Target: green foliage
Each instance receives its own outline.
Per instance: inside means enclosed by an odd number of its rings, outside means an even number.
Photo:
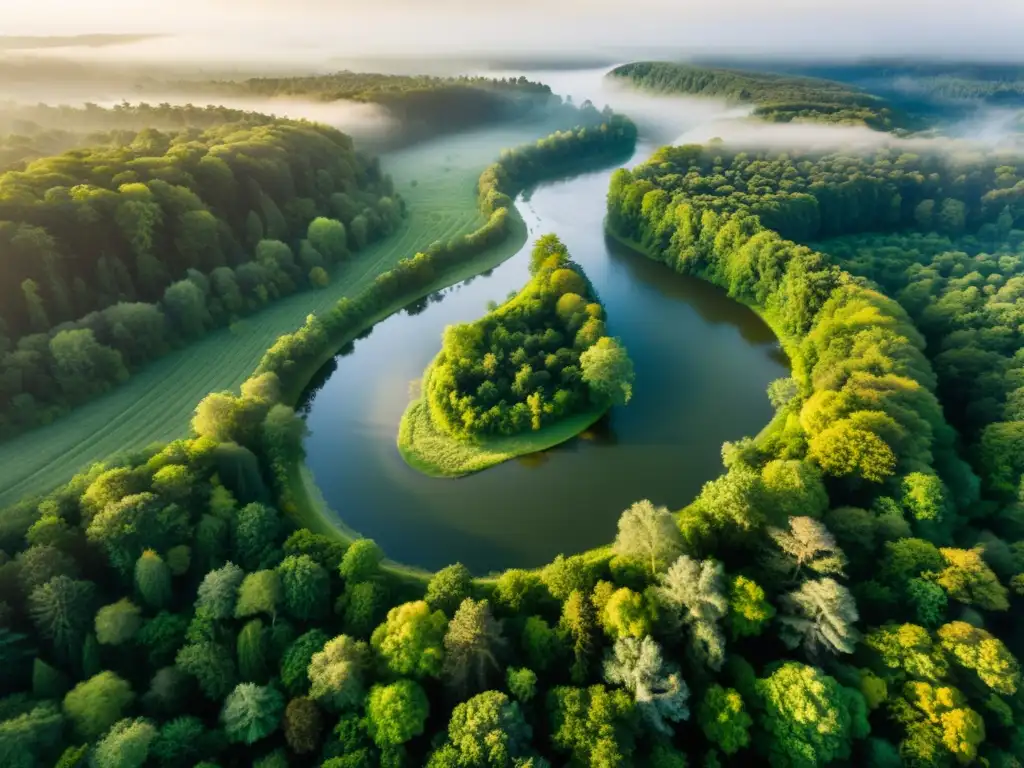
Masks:
[[[699,561],[682,554],[661,577],[661,583],[657,591],[659,603],[667,609],[675,622],[685,624],[689,630],[691,645],[696,657],[712,669],[720,669],[725,656],[725,638],[719,624],[729,611],[723,567],[720,563],[710,560]]]
[[[182,766],[194,764],[199,758],[203,751],[206,730],[201,720],[192,716],[184,716],[165,722],[150,747],[150,755],[163,766]]]
[[[359,539],[351,544],[344,554],[339,567],[340,574],[348,582],[354,583],[367,581],[377,575],[383,558],[383,552],[375,542],[369,539]]]
[[[473,324],[449,326],[445,331],[441,350],[424,377],[423,395],[432,425],[445,435],[466,442],[483,437],[509,436],[524,432],[537,431],[571,415],[616,403],[625,404],[631,395],[632,365],[623,347],[603,334],[603,312],[579,267],[570,262],[567,250],[554,236],[548,236],[536,244],[529,283],[514,297]]]
[[[443,674],[447,686],[463,699],[468,691],[485,689],[490,678],[499,668],[498,655],[503,649],[506,643],[500,623],[492,617],[488,600],[476,601],[466,598],[455,613],[448,626],[444,639],[445,658],[443,668]]]
[[[225,647],[213,642],[197,642],[185,646],[180,649],[175,659],[176,666],[196,679],[203,693],[209,700],[222,700],[237,682],[237,673],[231,653]]]
[[[226,697],[221,714],[221,720],[230,741],[251,744],[268,736],[276,730],[281,720],[284,704],[281,694],[273,687],[264,687],[249,683],[241,683]]]
[[[728,621],[733,638],[760,635],[765,625],[776,613],[775,609],[766,599],[764,590],[754,581],[743,576],[737,576],[732,580],[729,593],[729,606]]]
[[[648,499],[635,503],[620,516],[618,523],[618,530],[614,545],[615,554],[638,560],[647,567],[652,578],[680,555],[682,551],[682,538],[675,521],[668,509],[664,507],[655,507]]]
[[[429,705],[426,694],[418,684],[409,680],[402,680],[389,685],[376,685],[371,688],[366,703],[366,711],[369,735],[379,747],[397,746],[406,742],[423,732],[425,722],[429,713]]]
[[[371,638],[371,645],[380,656],[388,670],[396,675],[416,677],[437,677],[441,674],[444,658],[443,644],[448,622],[441,610],[431,612],[426,602],[418,601],[404,604],[389,611],[385,622],[374,631]]]
[[[130,684],[110,671],[104,671],[78,684],[63,698],[63,712],[73,725],[76,736],[85,741],[96,739],[121,718],[124,711],[135,698]]]
[[[245,577],[244,571],[229,561],[223,567],[207,572],[198,588],[196,604],[196,613],[202,613],[216,619],[225,619],[234,616],[239,587],[240,587]]]
[[[453,616],[464,599],[471,596],[471,586],[472,578],[470,572],[460,562],[445,567],[435,573],[429,581],[424,599],[431,608],[441,610],[449,617]]]
[[[55,650],[62,655],[69,656],[80,647],[92,623],[95,600],[95,585],[91,582],[74,580],[66,576],[58,576],[33,590],[29,599],[29,608],[34,625],[40,636],[51,642]]]
[[[747,746],[750,740],[749,731],[753,721],[747,713],[743,699],[737,691],[716,684],[708,688],[698,708],[697,718],[701,728],[707,738],[714,743],[729,756]]]
[[[90,763],[97,768],[141,768],[147,761],[153,741],[157,738],[158,732],[153,724],[142,718],[134,719],[124,719],[117,722],[95,746]]]
[[[537,675],[533,670],[526,668],[514,668],[510,667],[507,671],[506,677],[506,681],[509,691],[517,701],[524,705],[529,703],[534,697],[536,693]]]
[[[235,618],[244,618],[264,613],[272,618],[276,617],[277,610],[282,598],[282,590],[281,579],[277,571],[267,570],[246,574],[238,589],[238,598],[235,607]]]
[[[120,645],[132,639],[141,626],[141,610],[129,600],[125,598],[113,604],[100,608],[96,615],[95,622],[95,630],[97,639],[101,644]]]
[[[313,629],[300,636],[289,645],[282,657],[280,667],[280,678],[286,689],[293,694],[303,694],[308,691],[310,683],[307,673],[312,655],[323,649],[330,638],[321,630]]]
[[[155,552],[151,550],[145,550],[135,565],[135,584],[143,601],[151,608],[159,609],[165,607],[170,600],[172,595],[171,578],[171,570],[161,557]]]
[[[845,689],[818,669],[793,662],[786,662],[776,667],[768,676],[757,681],[756,689],[765,713],[762,723],[770,737],[768,758],[771,765],[780,767],[813,766],[848,757],[850,753],[852,738],[867,735],[867,722],[857,722],[857,718],[864,716],[851,701],[853,696],[860,697],[859,693]]]
[[[496,691],[487,691],[457,705],[453,710],[448,728],[448,743],[434,754],[428,764],[431,768],[447,766],[479,766],[483,768],[496,768],[515,765],[530,765],[526,761],[531,755],[530,741],[532,730],[523,716],[518,703],[510,701],[504,694]]]
[[[330,605],[330,584],[328,572],[308,555],[287,556],[277,568],[281,583],[285,610],[292,617],[299,620],[312,620],[324,617],[328,613]]]
[[[619,689],[609,690],[599,684],[589,688],[555,687],[549,691],[547,703],[551,732],[551,740],[554,747],[570,756],[574,764],[608,768],[621,764],[630,759],[635,749],[635,741],[638,731],[638,721],[633,702],[626,691]]]
[[[329,641],[324,645],[323,649],[312,654],[307,672],[310,682],[310,697],[335,710],[343,710],[358,706],[365,695],[364,678],[369,663],[369,648],[365,642],[357,641],[346,635],[341,635]]]
[[[1009,606],[1007,589],[999,582],[997,577],[983,561],[981,549],[977,548],[969,550],[943,547],[940,551],[946,566],[933,577],[936,583],[944,589],[955,600],[970,605],[975,604],[984,609],[991,610],[1007,610]]]

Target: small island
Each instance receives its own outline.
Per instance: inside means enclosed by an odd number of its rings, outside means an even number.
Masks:
[[[585,431],[614,405],[626,405],[632,396],[633,364],[619,341],[606,335],[605,312],[581,268],[571,260],[567,249],[553,233],[540,238],[531,253],[530,280],[519,293],[475,322],[446,327],[441,350],[423,373],[419,397],[410,404],[402,418],[398,438],[398,450],[409,465],[426,474],[439,477],[456,477],[479,471],[515,457],[548,449]]]

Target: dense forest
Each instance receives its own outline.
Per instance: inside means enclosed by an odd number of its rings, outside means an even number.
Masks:
[[[146,86],[146,90],[163,93],[169,90],[194,95],[290,99],[303,98],[324,102],[351,101],[379,105],[401,125],[399,141],[419,139],[442,132],[451,132],[502,121],[534,116],[546,116],[561,105],[561,99],[546,85],[525,78],[441,77],[422,75],[395,75],[344,71],[332,74],[297,77],[260,77],[243,80],[185,81]]]
[[[888,131],[915,127],[906,117],[883,99],[851,86],[829,80],[789,75],[663,62],[635,62],[618,67],[609,73],[609,77],[625,81],[634,87],[658,93],[691,95],[720,98],[735,102],[755,104],[754,115],[770,122],[802,121],[864,125],[874,129]]]
[[[887,150],[873,156],[748,154],[713,145],[665,148],[632,172],[618,171],[609,194],[609,227],[678,271],[699,275],[760,310],[779,333],[793,361],[793,378],[774,383],[768,392],[779,413],[764,434],[724,447],[727,474],[708,484],[679,520],[689,549],[740,567],[763,587],[770,582],[740,555],[767,551],[766,565],[774,560],[772,545],[797,555],[798,590],[770,601],[781,611],[798,609],[795,619],[777,615],[779,638],[793,647],[803,644],[813,668],[794,662],[767,664],[773,675],[788,667],[858,688],[862,696],[834,721],[811,715],[822,733],[848,733],[860,762],[875,765],[947,765],[955,762],[1015,766],[1024,749],[1020,730],[1019,657],[1024,643],[1012,616],[1022,591],[1024,431],[1014,404],[1020,345],[1017,248],[1024,234],[1013,227],[1024,215],[1016,166],[1007,160],[915,156]],[[845,755],[813,748],[795,761],[767,753],[775,765],[812,765]],[[975,254],[955,253],[949,237],[972,233]],[[843,236],[823,243],[824,253],[791,241]]]
[[[540,237],[531,255],[530,280],[517,295],[475,322],[446,327],[441,348],[423,385],[433,425],[456,439],[473,439],[496,434],[508,435],[541,428],[577,411],[629,402],[631,394],[633,370],[625,349],[606,333],[604,310],[581,268],[571,260],[567,250],[554,234]]]
[[[176,119],[190,127],[167,133],[150,128],[126,134],[123,130],[105,143],[31,161],[24,169],[0,174],[0,434],[51,420],[62,411],[109,388],[148,361],[218,325],[224,325],[297,288],[325,284],[328,270],[396,226],[404,206],[375,161],[355,151],[348,136],[326,126],[245,116],[241,123],[225,122],[234,112],[183,109]],[[176,108],[124,107],[128,119],[174,119]]]

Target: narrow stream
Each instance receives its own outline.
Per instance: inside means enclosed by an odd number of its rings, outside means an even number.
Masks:
[[[324,367],[305,392],[304,407],[311,433],[306,443],[307,463],[327,503],[346,525],[377,541],[394,560],[431,569],[459,561],[478,574],[507,568],[538,566],[560,553],[570,554],[611,541],[620,511],[642,497],[673,508],[682,507],[721,470],[721,442],[757,432],[772,417],[765,391],[769,381],[788,374],[785,359],[771,331],[755,314],[706,283],[674,273],[606,238],[602,225],[611,168],[539,186],[515,202],[530,231],[530,240],[516,255],[492,271],[459,284],[384,320]],[[410,387],[437,351],[444,326],[479,318],[490,300],[500,301],[528,280],[528,254],[537,236],[554,231],[586,271],[607,308],[610,332],[624,340],[638,372],[631,405],[613,410],[592,432],[547,452],[530,456],[458,480],[430,479],[407,467],[395,447],[399,420],[409,400]],[[643,161],[657,146],[693,128],[706,115],[682,116],[675,109],[658,119],[660,100],[651,99],[641,121],[642,139],[630,165]],[[557,92],[589,97],[602,106],[599,74],[592,72],[529,76],[551,83]]]

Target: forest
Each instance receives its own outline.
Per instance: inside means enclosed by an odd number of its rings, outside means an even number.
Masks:
[[[741,103],[752,103],[755,107],[753,115],[766,121],[783,123],[796,121],[859,125],[882,131],[914,128],[915,124],[904,114],[883,99],[853,86],[833,81],[794,75],[663,62],[635,62],[614,68],[607,76],[627,82],[633,87],[657,93],[690,95],[719,98]]]
[[[445,132],[452,132],[503,121],[546,115],[561,106],[561,99],[546,85],[531,81],[523,76],[516,78],[490,78],[478,76],[440,77],[421,75],[393,75],[344,71],[332,74],[298,77],[260,77],[243,80],[183,81],[139,85],[145,91],[165,93],[169,90],[191,95],[249,97],[268,99],[306,98],[322,102],[347,101],[379,105],[402,126],[397,141],[405,143]]]
[[[50,421],[68,408],[109,389],[145,363],[215,327],[226,325],[299,288],[325,284],[330,269],[396,227],[404,206],[376,161],[357,152],[347,136],[326,126],[267,119],[219,109],[124,107],[110,121],[154,118],[187,126],[166,133],[152,128],[111,133],[106,142],[30,161],[22,170],[9,170],[0,177],[0,435]],[[48,114],[40,107],[29,114]],[[87,117],[99,110],[84,108]]]
[[[614,339],[606,335],[605,313],[582,269],[571,261],[568,251],[555,235],[541,236],[531,254],[530,280],[517,295],[473,323],[447,326],[441,348],[424,380],[425,397],[434,426],[456,439],[471,440],[494,434],[508,435],[530,430],[536,431],[572,413],[587,409],[628,403],[632,393],[632,366],[625,349]]]
[[[1024,456],[1021,337],[1024,168],[1013,156],[917,154],[894,147],[864,155],[736,151],[723,145],[664,147],[641,166],[613,173],[607,199],[608,233],[674,270],[715,284],[767,320],[790,358],[792,374],[768,387],[775,416],[760,434],[723,445],[724,472],[679,512],[642,499],[623,510],[610,546],[478,579],[457,562],[431,575],[392,563],[373,540],[351,537],[312,512],[298,482],[307,425],[292,406],[313,372],[341,346],[508,235],[513,198],[532,183],[630,155],[639,134],[628,118],[584,104],[575,127],[505,153],[478,178],[479,230],[430,245],[276,342],[238,391],[212,393],[197,405],[189,437],[120,455],[84,469],[63,487],[0,511],[0,764],[14,768],[177,768],[320,766],[327,768],[584,768],[866,765],[888,768],[1017,767],[1024,755],[1020,611],[1024,604]],[[376,218],[366,237],[382,235],[403,208],[378,166],[333,129],[285,120],[267,124],[215,122],[166,133],[152,130],[36,161],[0,176],[0,229],[7,345],[0,368],[13,397],[115,380],[156,350],[308,283],[360,247],[355,220]],[[543,407],[559,400],[541,374],[552,356],[570,401],[587,382],[585,357],[604,334],[599,298],[556,238],[541,238],[524,293],[451,337],[452,393],[479,391],[493,378]],[[476,400],[454,414],[467,432],[498,425]],[[612,366],[615,386],[606,396],[627,399],[623,365]],[[250,291],[242,275],[255,265],[265,277]]]
[[[1014,395],[1020,345],[1019,302],[1014,299],[1022,209],[1016,167],[1005,158],[918,156],[886,150],[871,156],[740,153],[715,145],[665,148],[633,172],[617,171],[609,195],[609,228],[677,271],[700,275],[761,312],[781,337],[793,362],[793,377],[771,386],[777,418],[760,437],[724,447],[727,474],[708,484],[679,520],[685,537],[696,550],[741,566],[740,552],[810,544],[807,580],[776,607],[805,606],[796,624],[782,618],[780,639],[795,645],[814,635],[807,658],[837,682],[860,680],[861,700],[847,713],[854,723],[866,713],[858,754],[871,765],[940,765],[986,761],[990,765],[1015,765],[1021,750],[1017,688],[1021,636],[1011,617],[1021,592],[1022,431]],[[970,636],[988,646],[974,645],[972,673],[956,669],[966,656],[948,644],[949,638]],[[800,489],[801,503],[784,491],[788,527],[773,521],[772,502],[781,487]],[[981,670],[983,654],[1015,681],[1004,687]],[[956,253],[951,236],[973,251]]]

